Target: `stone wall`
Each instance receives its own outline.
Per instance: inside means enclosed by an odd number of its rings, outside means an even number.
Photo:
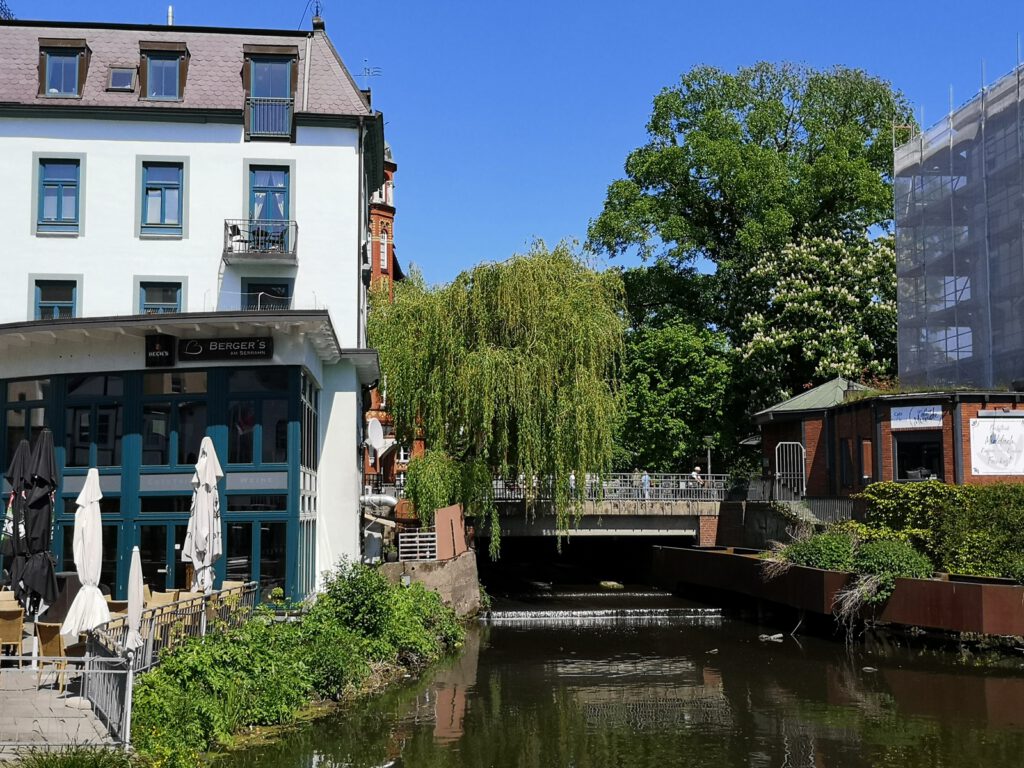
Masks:
[[[403,576],[407,575],[414,581],[422,583],[425,587],[438,593],[441,597],[443,602],[453,608],[460,617],[475,615],[480,610],[480,593],[475,550],[469,550],[451,560],[441,561],[412,561],[393,563],[386,563],[381,566],[382,573],[393,583],[400,583]]]

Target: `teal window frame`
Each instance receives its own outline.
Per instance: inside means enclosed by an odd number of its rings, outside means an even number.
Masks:
[[[81,192],[81,161],[76,159],[48,158],[39,160],[37,215],[36,232],[53,232],[78,233],[80,225]],[[52,191],[56,196],[56,208],[53,217],[45,217],[46,191]],[[65,194],[73,190],[73,211],[70,217],[65,215]],[[74,168],[74,174],[60,175],[57,169],[68,165]]]
[[[181,99],[180,55],[176,54],[168,54],[146,53],[147,76],[145,97],[148,100],[165,101],[177,101]],[[154,62],[161,64],[157,69],[168,63],[173,64],[174,80],[174,91],[173,95],[166,93],[154,93],[154,84],[158,82],[163,83],[163,79],[154,78]]]
[[[181,311],[181,292],[182,286],[180,282],[143,281],[139,283],[139,314],[157,314],[176,313]],[[147,290],[151,288],[174,288],[176,292],[176,299],[174,303],[158,302],[147,301]]]
[[[73,52],[63,51],[45,51],[45,77],[43,95],[50,98],[72,98],[80,96],[79,89],[79,68],[81,64],[80,60],[81,56],[80,51],[72,49]],[[63,60],[71,59],[74,63],[74,69],[72,79],[72,90],[60,89],[51,91],[51,75],[54,71],[54,65],[58,59]],[[67,85],[62,80],[62,88]]]
[[[69,280],[54,280],[36,279],[35,286],[34,320],[47,320],[72,318],[77,316],[77,281]],[[44,288],[58,286],[64,288],[71,287],[71,300],[58,300],[54,299],[44,300],[43,293]]]
[[[142,183],[140,198],[140,233],[144,235],[158,235],[183,236],[183,226],[184,169],[182,163],[174,162],[147,162],[142,163]],[[147,221],[148,205],[150,191],[159,195],[159,222]],[[177,170],[177,181],[159,180],[150,177],[150,171],[158,168],[163,169],[172,168]],[[176,220],[169,221],[168,198],[171,189],[177,192]]]

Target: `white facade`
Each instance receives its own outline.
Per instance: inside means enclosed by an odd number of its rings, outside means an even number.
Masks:
[[[7,278],[0,285],[0,323],[32,320],[34,311],[33,280],[49,276],[70,276],[79,281],[77,315],[87,317],[139,314],[138,279],[182,281],[182,311],[238,310],[241,306],[242,278],[294,278],[293,308],[327,308],[342,347],[360,347],[359,310],[362,301],[359,254],[363,237],[359,177],[358,128],[299,127],[295,143],[244,142],[241,125],[131,122],[114,120],[0,119],[0,178],[0,201],[5,233],[0,248]],[[297,267],[222,264],[225,219],[243,219],[249,215],[249,166],[268,165],[290,168],[290,216],[298,226]],[[136,215],[142,204],[137,165],[142,158],[180,162],[186,167],[183,194],[183,234],[180,239],[139,236]],[[35,234],[36,196],[33,180],[42,157],[80,157],[80,233]]]
[[[293,394],[300,378],[319,389],[319,420],[315,429],[320,471],[311,474],[293,441],[306,438],[305,414],[294,401],[276,437],[268,421],[261,426],[264,441],[288,439],[287,451],[261,467],[258,457],[232,467],[224,457],[226,492],[246,490],[287,501],[288,509],[251,517],[251,557],[277,557],[261,551],[261,521],[288,525],[288,581],[301,592],[338,559],[360,557],[361,430],[363,389],[376,378],[376,357],[365,348],[367,204],[367,124],[380,114],[325,114],[326,107],[304,120],[300,105],[337,103],[324,88],[344,86],[351,105],[355,86],[329,74],[344,70],[321,30],[297,39],[298,90],[294,90],[293,136],[261,141],[247,137],[243,106],[234,116],[212,110],[208,116],[146,113],[117,119],[67,108],[58,116],[38,98],[14,112],[0,110],[0,260],[5,278],[0,282],[0,387],[13,380],[114,372],[125,375],[123,452],[146,439],[145,403],[146,336],[165,333],[177,340],[260,337],[273,339],[272,359],[177,362],[172,372],[225,369],[209,393],[209,431],[227,445],[234,428],[227,413],[214,414],[215,404],[233,403],[229,370],[251,366],[289,366]],[[255,165],[288,170],[287,218],[298,230],[285,258],[261,259],[260,254],[224,254],[233,248],[228,220],[251,220],[251,169]],[[144,163],[181,164],[181,233],[148,236],[141,231]],[[40,164],[48,159],[78,160],[78,231],[40,231]],[[121,490],[118,542],[123,555],[138,541],[145,518],[144,485],[124,475],[147,470],[145,455],[100,470],[104,488]],[[38,317],[37,281],[75,283],[74,319]],[[180,306],[168,314],[143,314],[139,286],[149,283],[180,284]],[[288,284],[289,302],[254,313],[247,282]],[[63,442],[77,440],[59,392],[44,405],[63,462]],[[28,421],[12,408],[15,391],[0,389],[0,419],[9,444]],[[149,488],[177,488],[187,480],[186,469],[171,458],[150,474]],[[90,30],[48,28],[20,32],[50,38],[62,32],[90,40]],[[192,28],[181,33],[200,54],[211,41]],[[201,56],[193,55],[189,82],[200,83]],[[97,42],[88,78],[102,76]],[[67,489],[75,485],[80,467],[65,467]],[[179,520],[167,517],[169,550]],[[315,519],[315,542],[306,535]]]

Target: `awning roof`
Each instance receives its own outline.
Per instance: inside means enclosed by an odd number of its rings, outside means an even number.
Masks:
[[[130,337],[140,338],[152,333],[176,335],[203,333],[231,336],[256,335],[269,332],[303,333],[322,362],[330,364],[346,359],[353,363],[361,383],[370,383],[379,378],[379,364],[376,350],[344,348],[340,345],[328,312],[324,310],[276,310],[272,311],[204,312],[130,316],[82,317],[0,324],[0,353],[39,344],[93,340],[102,341]]]

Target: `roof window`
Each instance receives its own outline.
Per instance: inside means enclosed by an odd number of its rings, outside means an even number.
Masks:
[[[123,67],[113,66],[109,69],[107,86],[106,91],[133,92],[135,88],[136,67]]]

